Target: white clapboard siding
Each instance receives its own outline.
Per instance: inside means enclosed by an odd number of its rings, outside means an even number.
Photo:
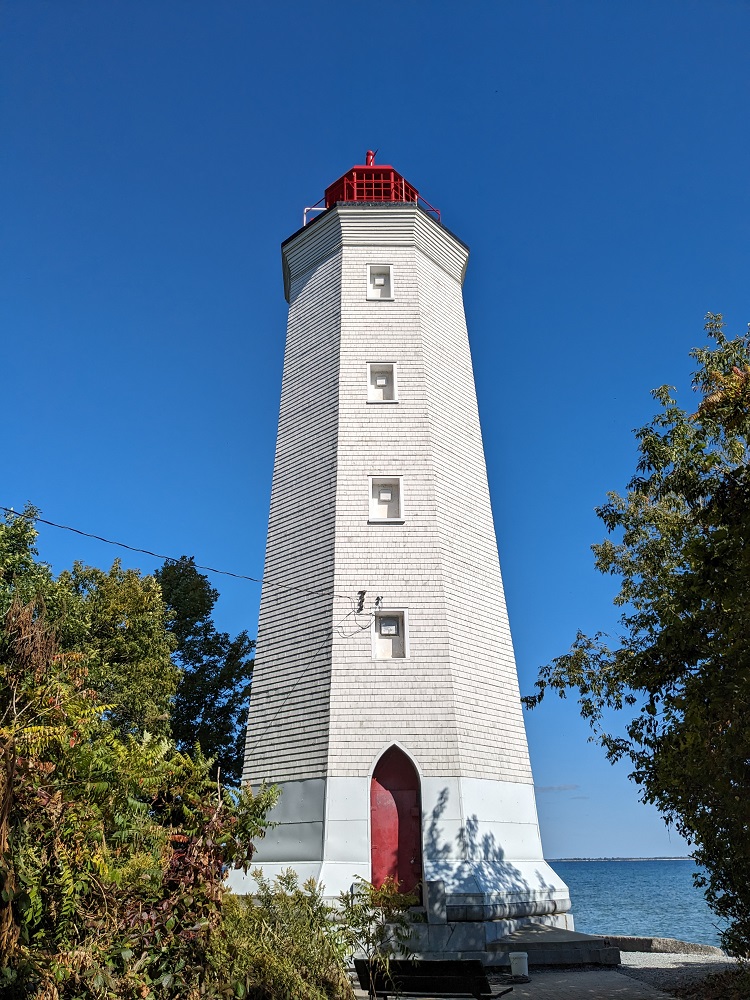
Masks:
[[[485,777],[528,783],[531,777],[512,646],[495,539],[461,291],[469,251],[457,238],[414,205],[339,204],[285,242],[283,250],[285,284],[290,309],[265,574],[262,599],[245,777],[285,781],[331,776],[366,776],[384,745],[396,741],[409,748],[425,774]],[[371,632],[347,616],[359,590],[367,590],[364,623],[376,597],[408,616],[409,656],[406,660],[373,660]],[[369,476],[402,476],[404,524],[369,524]],[[367,362],[393,362],[398,368],[398,402],[390,405],[367,404]],[[391,264],[395,293],[393,302],[366,299],[367,264]]]

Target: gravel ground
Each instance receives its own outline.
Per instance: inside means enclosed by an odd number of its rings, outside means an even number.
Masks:
[[[621,964],[618,969],[620,973],[642,981],[669,994],[679,988],[697,984],[708,975],[728,971],[736,965],[736,960],[724,955],[704,955],[661,953],[621,952]]]

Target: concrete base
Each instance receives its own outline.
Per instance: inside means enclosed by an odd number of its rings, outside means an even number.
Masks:
[[[527,952],[530,967],[550,965],[561,966],[593,965],[614,966],[620,965],[620,953],[618,948],[612,946],[608,938],[585,934],[538,922],[529,923],[496,940],[491,947],[496,957],[489,965],[509,965],[508,953],[518,951]]]
[[[447,920],[478,920],[538,916],[570,910],[568,887],[543,859],[532,784],[455,776],[421,777],[423,848],[423,882],[443,882],[448,907]],[[371,777],[333,777],[280,783],[281,797],[268,818],[273,824],[259,843],[254,861],[270,879],[291,866],[302,880],[312,877],[324,885],[327,897],[335,897],[350,887],[355,876],[371,878],[370,797]],[[229,877],[233,891],[252,894],[254,882],[236,874]]]
[[[489,860],[426,860],[424,867],[425,876],[424,887],[425,905],[429,908],[445,909],[444,920],[450,922],[511,920],[521,918],[536,918],[567,914],[571,907],[568,888],[544,860],[521,860],[493,859]],[[572,916],[563,926],[573,929]]]
[[[619,952],[604,939],[574,932],[567,897],[558,911],[553,895],[541,896],[528,887],[515,886],[515,892],[504,899],[487,887],[484,896],[476,891],[482,887],[475,885],[476,901],[456,903],[462,897],[449,895],[442,879],[425,883],[423,922],[414,922],[409,942],[414,957],[424,960],[476,959],[490,966],[510,967],[509,952],[527,952],[530,965],[619,965]]]
[[[432,923],[479,921],[504,922],[510,931],[515,928],[519,919],[555,918],[551,923],[573,930],[573,919],[569,912],[571,904],[567,887],[543,860],[529,861],[455,861],[425,862],[425,880],[423,884],[423,902]],[[271,881],[291,867],[297,874],[301,883],[312,877],[323,886],[324,896],[328,901],[335,901],[342,892],[348,892],[356,876],[368,881],[372,872],[368,862],[328,861],[319,862],[259,862],[264,877]],[[228,886],[240,895],[254,895],[257,889],[251,870],[246,876],[241,872],[228,873]]]
[[[414,924],[409,941],[409,946],[415,958],[421,960],[480,960],[485,966],[510,967],[509,951],[527,951],[525,932],[529,927],[532,931],[542,926],[551,932],[558,934],[575,933],[567,930],[566,925],[571,919],[564,914],[538,918],[534,923],[526,918],[513,920],[464,921],[450,922],[443,924]],[[549,958],[546,951],[537,950],[540,958],[532,964],[580,964],[599,963],[598,957],[567,961],[569,950],[563,955],[558,947],[558,954],[554,961]],[[516,934],[521,936],[511,945],[506,943]],[[534,961],[529,953],[529,962]]]
[[[509,952],[527,952],[529,967],[598,965],[610,967],[620,965],[620,952],[605,938],[578,933],[566,928],[566,915],[557,915],[535,921],[515,920],[449,922],[443,925],[415,924],[409,943],[415,958],[422,960],[481,960],[484,965],[504,969],[510,969]]]
[[[455,776],[421,778],[422,822],[422,874],[425,887],[442,885],[442,922],[490,921],[548,917],[568,913],[571,905],[567,886],[543,859],[532,784]],[[302,882],[311,877],[323,885],[326,898],[332,899],[349,890],[356,877],[371,879],[370,777],[332,777],[281,783],[281,798],[269,817],[273,824],[257,845],[256,863],[270,881],[288,868],[294,868]],[[234,871],[227,879],[236,893],[252,895],[257,889],[253,878]],[[562,926],[572,929],[570,917]]]

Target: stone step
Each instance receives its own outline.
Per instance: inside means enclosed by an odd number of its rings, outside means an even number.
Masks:
[[[493,932],[497,933],[491,922],[475,922],[464,921],[440,925],[422,924],[413,926],[410,946],[416,958],[424,960],[451,959],[480,959],[485,965],[508,968],[510,964],[509,952],[527,952],[529,967],[597,965],[611,967],[620,965],[620,952],[607,938],[570,931],[557,927],[530,923],[505,936],[493,939]]]

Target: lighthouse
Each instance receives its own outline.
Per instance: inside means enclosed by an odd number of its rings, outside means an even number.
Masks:
[[[462,953],[484,954],[493,941],[529,922],[572,930],[568,889],[543,858],[518,682],[495,536],[462,295],[468,249],[404,176],[368,152],[365,164],[353,167],[327,188],[319,212],[305,211],[305,225],[282,244],[284,290],[289,308],[278,430],[244,774],[245,781],[276,783],[283,793],[272,817],[277,824],[260,844],[255,860],[269,878],[288,868],[323,882],[328,897],[350,888],[356,875],[379,884],[392,874],[406,891],[419,886],[433,926],[422,952],[440,952],[435,921],[463,927]],[[236,875],[233,888],[247,892],[253,883]]]

